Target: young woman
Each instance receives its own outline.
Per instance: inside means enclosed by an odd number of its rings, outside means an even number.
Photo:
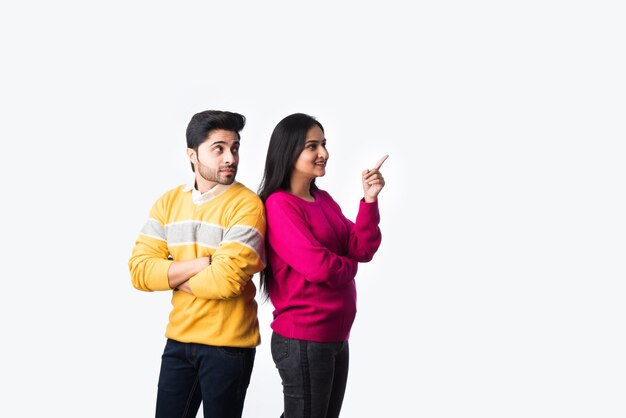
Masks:
[[[282,380],[284,397],[284,417],[334,418],[339,416],[347,381],[349,357],[348,339],[356,311],[356,296],[355,279],[358,263],[370,261],[380,245],[381,239],[377,198],[385,183],[379,168],[387,157],[383,157],[374,168],[362,172],[363,196],[355,224],[343,216],[340,208],[330,195],[316,186],[315,179],[324,176],[329,156],[323,127],[316,119],[306,114],[296,113],[281,120],[272,133],[266,159],[264,176],[259,193],[266,206],[267,228],[266,242],[268,267],[261,273],[261,287],[274,306],[271,347],[272,356]]]

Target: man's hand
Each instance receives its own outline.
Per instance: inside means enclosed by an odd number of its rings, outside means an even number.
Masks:
[[[192,295],[193,295],[193,293],[191,289],[189,283],[189,279],[181,284],[175,289],[182,291],[183,291]]]
[[[207,256],[205,257],[201,257],[194,259],[182,261],[176,261],[172,263],[168,271],[168,281],[170,288],[175,289],[179,287],[182,283],[187,282],[189,278],[200,272],[211,264],[211,256]],[[190,288],[188,293],[191,293]]]

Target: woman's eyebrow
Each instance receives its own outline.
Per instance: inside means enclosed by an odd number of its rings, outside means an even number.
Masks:
[[[326,141],[325,137],[324,139],[307,139],[305,142],[305,144],[313,143],[317,143],[324,142]]]

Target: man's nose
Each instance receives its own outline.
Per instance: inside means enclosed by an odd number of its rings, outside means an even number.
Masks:
[[[226,149],[223,154],[223,159],[224,163],[233,163],[234,161],[234,155],[231,149]]]

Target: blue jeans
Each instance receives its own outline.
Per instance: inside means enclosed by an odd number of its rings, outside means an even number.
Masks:
[[[219,347],[192,343],[182,343],[168,338],[163,354],[159,379],[156,412],[156,418],[186,418],[195,417],[202,401],[204,417],[217,418],[241,418],[246,392],[250,381],[256,350],[252,348]]]
[[[273,359],[282,380],[284,399],[284,418],[335,418],[339,417],[347,382],[349,359],[349,348],[348,341],[341,342],[323,343],[285,338],[273,332],[271,342],[271,350]]]

